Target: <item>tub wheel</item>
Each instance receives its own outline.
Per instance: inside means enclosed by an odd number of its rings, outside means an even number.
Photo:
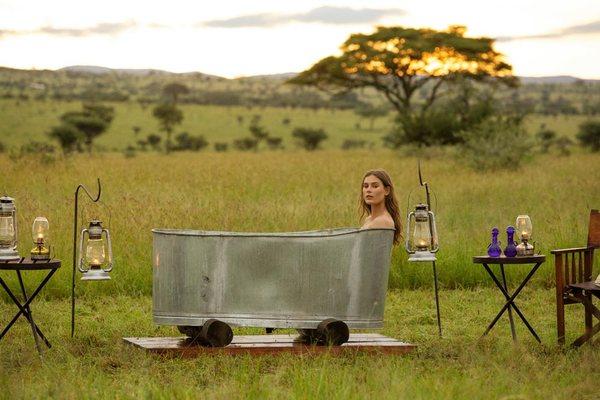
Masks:
[[[221,321],[214,319],[210,319],[205,322],[203,326],[178,326],[178,330],[190,338],[190,342],[204,346],[211,347],[224,347],[231,343],[233,336],[232,328],[227,324]]]
[[[349,337],[349,328],[344,322],[336,319],[331,318],[323,321],[318,325],[317,329],[298,329],[301,341],[306,343],[322,345],[333,345],[338,346],[348,341]]]

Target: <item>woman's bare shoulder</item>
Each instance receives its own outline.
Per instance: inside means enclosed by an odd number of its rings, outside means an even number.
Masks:
[[[395,225],[393,220],[390,215],[382,215],[371,219],[370,217],[366,220],[361,229],[389,228],[395,229]]]

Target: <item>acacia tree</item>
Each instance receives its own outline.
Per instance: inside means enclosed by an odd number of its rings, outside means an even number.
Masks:
[[[165,132],[167,136],[166,139],[165,148],[167,155],[170,151],[172,146],[171,141],[171,137],[173,130],[175,126],[180,124],[183,120],[183,115],[182,111],[175,106],[175,104],[168,103],[166,104],[160,104],[156,106],[153,110],[153,116],[157,118],[160,124],[161,130]]]
[[[186,85],[174,82],[166,85],[163,88],[163,94],[168,97],[173,104],[177,104],[179,96],[187,94],[190,92],[188,87]]]
[[[479,38],[469,38],[464,36],[466,28],[461,26],[451,26],[447,31],[398,27],[379,27],[374,34],[352,34],[341,47],[342,55],[325,57],[310,68],[288,81],[293,84],[314,86],[323,90],[336,92],[368,87],[373,88],[383,94],[398,114],[398,121],[407,137],[427,143],[422,127],[426,121],[428,113],[437,100],[452,90],[452,83],[457,81],[472,80],[483,82],[500,82],[512,86],[517,85],[517,80],[512,74],[512,67],[504,61],[504,56],[493,49],[493,39],[483,37]],[[417,103],[415,99],[417,91],[425,93],[423,101]]]

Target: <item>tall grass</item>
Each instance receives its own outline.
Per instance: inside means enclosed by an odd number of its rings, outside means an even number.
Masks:
[[[16,198],[20,225],[19,250],[24,256],[31,248],[30,227],[36,215],[48,216],[51,226],[51,238],[55,256],[63,261],[63,267],[49,283],[45,296],[60,297],[69,296],[69,290],[73,227],[73,197],[76,186],[83,182],[94,193],[97,176],[103,183],[102,207],[90,204],[82,195],[83,219],[97,217],[109,225],[113,241],[115,264],[112,282],[96,285],[80,285],[83,292],[102,292],[134,295],[151,293],[152,228],[189,228],[207,230],[268,232],[305,230],[359,225],[357,209],[361,175],[368,169],[382,167],[391,173],[403,213],[408,209],[407,197],[412,190],[411,207],[418,201],[417,159],[413,157],[402,157],[389,150],[359,151],[326,150],[312,153],[300,151],[245,153],[189,153],[174,155],[144,154],[129,160],[118,154],[79,155],[44,165],[35,158],[25,158],[13,163],[5,156],[0,156],[0,191]],[[600,155],[579,153],[565,158],[541,156],[521,170],[481,174],[468,170],[448,158],[430,159],[423,163],[424,175],[437,199],[436,215],[441,245],[438,266],[442,286],[448,288],[472,287],[491,284],[481,267],[471,263],[471,256],[485,254],[492,226],[498,226],[502,231],[521,213],[530,214],[534,227],[533,237],[539,252],[549,255],[549,249],[585,244],[589,208],[600,208]],[[390,283],[391,288],[428,287],[431,283],[431,266],[427,264],[409,264],[401,246],[393,250]],[[539,285],[551,285],[553,278],[551,259],[535,275],[534,282]],[[519,280],[527,271],[524,266],[509,267],[510,279]]]

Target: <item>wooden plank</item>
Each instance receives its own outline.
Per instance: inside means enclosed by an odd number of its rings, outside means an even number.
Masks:
[[[348,342],[340,346],[325,346],[309,345],[295,341],[298,335],[245,335],[235,336],[231,344],[222,348],[203,347],[189,342],[185,337],[131,338],[123,338],[124,342],[152,353],[166,355],[186,357],[193,357],[203,355],[226,354],[250,354],[254,355],[284,353],[293,353],[297,354],[314,353],[342,354],[356,352],[392,354],[405,354],[415,350],[417,346],[409,343],[405,343],[379,334],[351,334]]]

